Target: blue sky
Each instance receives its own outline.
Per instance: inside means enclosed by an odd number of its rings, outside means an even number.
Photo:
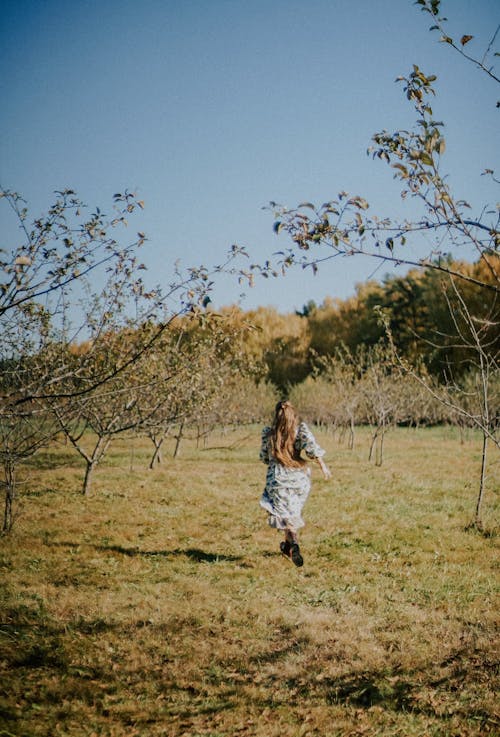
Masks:
[[[176,259],[187,265],[220,263],[233,242],[246,246],[255,261],[262,261],[288,243],[274,235],[272,214],[264,209],[271,200],[292,206],[306,200],[321,204],[343,190],[364,196],[379,215],[392,215],[404,211],[390,168],[365,156],[373,132],[412,126],[413,114],[394,78],[417,65],[438,75],[435,115],[446,123],[447,153],[444,161],[455,191],[478,208],[496,194],[481,173],[486,167],[498,169],[499,111],[495,109],[497,88],[428,31],[433,20],[409,0],[124,0],[3,0],[0,27],[0,185],[22,193],[35,217],[50,204],[55,190],[71,186],[91,206],[109,209],[113,193],[127,188],[137,191],[147,206],[133,226],[149,235],[147,250],[142,254],[154,281],[168,281]],[[248,294],[242,306],[273,305],[283,312],[301,308],[310,298],[319,303],[327,296],[344,298],[373,273],[373,263],[345,259],[323,267],[318,276],[299,271],[280,280],[260,281]],[[497,0],[442,0],[450,35],[474,34],[469,50],[481,54],[500,22]],[[242,288],[226,279],[214,294],[216,305],[236,302]],[[0,228],[9,233],[6,208],[0,208]]]

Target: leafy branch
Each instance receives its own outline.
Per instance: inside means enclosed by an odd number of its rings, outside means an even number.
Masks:
[[[500,30],[500,24],[496,29],[481,58],[472,55],[465,51],[465,47],[474,39],[473,35],[466,33],[462,35],[459,42],[450,37],[444,26],[448,18],[440,16],[440,0],[416,0],[415,4],[420,6],[422,11],[430,14],[433,18],[434,23],[429,30],[434,31],[439,31],[441,34],[440,41],[449,45],[464,58],[476,66],[497,82],[500,82],[500,78],[494,73],[494,69],[492,65],[488,65],[488,60]],[[498,57],[498,52],[493,54]],[[500,101],[496,106],[500,107]]]

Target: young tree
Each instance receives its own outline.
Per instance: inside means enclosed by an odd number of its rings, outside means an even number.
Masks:
[[[234,372],[236,357],[228,343],[228,333],[224,317],[211,313],[206,313],[201,322],[194,316],[181,320],[172,334],[155,346],[153,354],[154,368],[158,376],[165,376],[161,389],[166,393],[165,400],[139,428],[145,430],[156,447],[149,467],[160,461],[159,451],[168,432],[175,426],[177,431],[174,457],[179,454],[182,441],[188,428],[196,426],[198,439],[211,428],[216,414],[214,407],[220,403],[227,392],[227,384]]]
[[[388,430],[399,422],[408,418],[403,416],[402,388],[403,384],[400,370],[394,365],[390,353],[385,345],[379,344],[366,352],[363,370],[358,386],[360,396],[361,412],[371,429],[372,434],[369,452],[369,461],[375,456],[375,465],[381,466],[383,462],[384,440]]]
[[[137,427],[142,419],[140,409],[145,389],[152,400],[148,405],[148,413],[153,414],[164,400],[158,390],[159,380],[150,380],[146,384],[141,373],[141,365],[147,361],[147,354],[112,377],[112,368],[123,360],[122,352],[130,352],[134,337],[126,333],[109,333],[104,336],[98,348],[92,347],[90,356],[77,364],[77,370],[67,382],[67,393],[71,397],[62,402],[60,396],[48,403],[59,424],[59,428],[85,462],[85,471],[82,494],[89,495],[94,470],[102,461],[114,437]],[[104,371],[111,376],[105,383],[89,392],[81,393],[81,387],[95,382],[95,377]]]
[[[291,387],[290,392],[290,399],[299,412],[302,417],[309,422],[325,428],[330,428],[335,432],[335,391],[330,381],[321,375],[311,374],[304,381]]]
[[[441,335],[447,339],[447,348],[452,340],[456,342],[462,361],[448,364],[447,382],[441,385],[431,381],[428,375],[418,373],[412,364],[402,357],[392,337],[390,326],[386,320],[386,329],[393,356],[406,374],[412,377],[429,392],[432,397],[448,408],[458,421],[479,429],[482,439],[481,467],[478,493],[472,525],[481,531],[483,527],[481,514],[486,484],[486,474],[488,458],[488,448],[490,444],[500,451],[500,438],[498,421],[500,402],[500,307],[495,301],[493,305],[483,305],[483,311],[472,313],[465,295],[463,285],[453,277],[442,285],[454,329],[453,335]]]
[[[262,416],[262,410],[258,411],[259,393],[266,401],[270,387],[261,377],[262,368],[257,361],[251,360],[246,350],[245,342],[248,335],[252,335],[254,328],[245,321],[235,322],[223,314],[219,315],[207,313],[209,320],[201,326],[194,326],[189,340],[194,352],[190,370],[196,383],[189,394],[181,393],[185,410],[175,449],[175,456],[179,451],[180,441],[185,431],[195,427],[197,443],[206,437],[217,427],[250,422],[255,415]],[[243,395],[248,391],[248,399]]]
[[[183,271],[176,266],[167,288],[146,287],[141,274],[146,267],[139,261],[137,251],[145,242],[145,235],[139,231],[127,245],[122,245],[115,236],[118,228],[127,226],[131,214],[145,205],[128,191],[115,195],[112,215],[108,216],[98,208],[91,213],[71,189],[59,192],[48,213],[28,224],[28,211],[19,195],[4,189],[0,194],[1,204],[7,204],[18,227],[14,247],[0,249],[0,359],[3,371],[0,384],[0,426],[4,440],[1,459],[5,474],[5,532],[12,526],[15,476],[14,466],[52,438],[57,429],[83,416],[83,408],[94,414],[97,400],[109,391],[109,382],[114,382],[116,397],[124,397],[123,383],[160,337],[168,331],[175,316],[203,310],[213,286],[213,275],[222,271],[233,271],[232,262],[243,251],[233,245],[225,263],[210,270],[203,266],[190,267]],[[123,341],[119,351],[108,350],[113,340],[146,323],[155,327],[147,333],[139,333],[144,340]],[[113,422],[102,427],[130,426],[130,409],[118,421]],[[15,437],[33,438],[23,446],[15,441]],[[31,433],[36,426],[38,430],[36,443]]]
[[[362,365],[359,360],[360,351],[365,351],[358,345],[357,350],[351,351],[344,344],[336,349],[333,355],[318,356],[315,360],[315,369],[319,374],[317,378],[328,382],[330,389],[330,414],[332,418],[334,429],[340,427],[342,434],[348,432],[348,449],[354,449],[355,427],[360,421],[361,396],[359,390],[359,384],[362,374]]]

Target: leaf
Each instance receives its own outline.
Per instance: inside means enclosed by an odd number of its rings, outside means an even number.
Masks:
[[[305,207],[315,210],[315,205],[309,202],[303,202],[298,205],[298,208],[302,208]]]
[[[426,152],[422,152],[419,157],[420,161],[424,164],[430,166],[432,166],[434,162],[433,161],[432,157],[427,153]]]
[[[467,35],[467,34],[462,36],[461,41],[462,46],[465,46],[470,40],[474,38],[472,35]]]
[[[15,259],[15,265],[22,266],[27,266],[31,265],[32,261],[31,260],[28,256],[20,256]]]
[[[347,204],[353,205],[361,209],[365,210],[369,208],[369,205],[367,201],[363,198],[359,196],[354,197],[348,200]]]
[[[453,44],[453,40],[451,37],[444,35],[440,38],[440,41],[445,43],[452,44]]]
[[[401,176],[404,178],[408,178],[408,172],[407,168],[403,165],[399,163],[396,163],[392,165],[392,167],[397,169],[401,172]]]
[[[276,221],[273,226],[273,230],[277,235],[280,231],[282,224],[280,221]]]

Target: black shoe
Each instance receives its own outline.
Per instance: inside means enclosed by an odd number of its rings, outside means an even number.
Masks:
[[[280,549],[281,553],[287,557],[290,557],[290,553],[291,545],[290,543],[287,539],[286,541],[282,541],[280,544]]]
[[[290,548],[291,552],[291,558],[293,563],[298,567],[303,566],[303,560],[298,543],[293,543]]]

